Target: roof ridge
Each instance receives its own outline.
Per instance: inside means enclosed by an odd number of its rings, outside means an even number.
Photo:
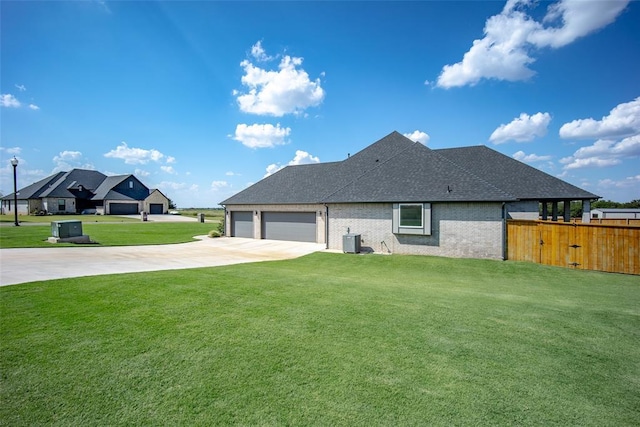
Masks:
[[[59,178],[49,185],[47,189],[43,191],[40,195],[40,197],[44,197],[50,193],[65,181],[68,176],[70,175],[71,171],[67,171],[65,172],[61,171],[62,173]]]
[[[464,171],[478,180],[491,187],[499,191],[505,195],[517,200],[519,200],[518,197],[491,183],[482,178],[469,170],[443,155],[437,152],[439,150],[431,150],[434,154],[450,163],[455,166]],[[460,147],[463,148],[465,147]]]
[[[322,199],[327,199],[358,180],[362,177],[371,172],[379,168],[383,165],[387,163],[391,160],[416,146],[416,144],[420,144],[430,151],[434,151],[416,141],[413,141],[413,143],[395,154],[389,157],[385,160],[381,162],[376,161],[378,164],[371,168],[366,170],[359,175],[358,175],[347,183],[330,193],[323,196]],[[349,159],[345,159],[339,163],[343,164]]]

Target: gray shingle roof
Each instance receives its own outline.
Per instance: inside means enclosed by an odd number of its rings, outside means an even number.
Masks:
[[[225,205],[244,204],[272,204],[430,201],[434,202],[543,200],[565,200],[596,199],[595,195],[483,146],[436,150],[432,150],[394,132],[345,160],[338,162],[293,166],[289,166],[220,203]]]
[[[60,178],[66,174],[65,172],[59,172],[57,173],[18,190],[18,199],[23,200],[37,198],[46,190],[50,188],[50,186],[57,182]],[[11,194],[7,195],[2,198],[4,200],[11,200],[15,197],[12,192]]]
[[[81,186],[90,191],[94,191],[103,181],[107,176],[95,170],[74,169],[68,172],[59,172],[19,190],[19,199],[24,200],[45,197],[76,198],[76,195],[70,192],[71,189],[77,190]],[[9,197],[7,196],[2,199]]]
[[[95,201],[108,199],[111,200],[140,200],[113,190],[118,185],[133,175],[107,176],[97,171],[92,170],[74,169],[68,172],[60,172],[55,174],[19,190],[19,200],[34,199],[43,197],[64,198],[90,198]],[[81,185],[85,191],[81,194],[77,193]],[[4,199],[13,199],[13,194],[1,198]],[[143,199],[147,197],[149,193],[146,191]],[[75,194],[69,190],[76,190]]]
[[[63,175],[47,189],[41,193],[38,197],[59,197],[72,198],[77,197],[68,190],[72,189],[77,189],[81,186],[90,191],[95,190],[105,178],[105,175],[95,170],[73,169]]]
[[[130,176],[130,175],[125,175],[109,176],[105,178],[95,190],[92,200],[102,200],[116,198],[120,197],[106,197],[112,189]],[[127,200],[131,198],[126,197]]]
[[[463,167],[470,172],[488,182],[516,196],[522,200],[564,200],[595,199],[600,197],[564,181],[489,148],[485,146],[466,147],[434,150],[454,163]]]

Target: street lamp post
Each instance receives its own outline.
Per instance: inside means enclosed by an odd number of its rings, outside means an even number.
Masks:
[[[11,159],[11,163],[13,167],[13,172],[14,194],[14,210],[15,226],[19,226],[18,218],[17,191],[17,178],[16,171],[18,164],[18,159],[14,156],[12,160]]]

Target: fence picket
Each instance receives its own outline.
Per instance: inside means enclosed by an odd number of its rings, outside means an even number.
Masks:
[[[508,260],[529,261],[548,265],[640,275],[640,227],[628,225],[614,225],[569,223],[544,221],[507,220]]]

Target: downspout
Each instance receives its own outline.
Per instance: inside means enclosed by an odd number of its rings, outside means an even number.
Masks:
[[[503,260],[507,260],[508,254],[508,247],[507,224],[507,213],[506,204],[504,201],[502,204],[503,229],[502,248],[503,255],[502,253],[502,258]]]
[[[325,249],[329,250],[329,208],[327,204],[324,204],[325,210]]]
[[[223,223],[223,235],[224,237],[228,237],[227,230],[227,210],[226,205],[222,205],[224,210]]]

